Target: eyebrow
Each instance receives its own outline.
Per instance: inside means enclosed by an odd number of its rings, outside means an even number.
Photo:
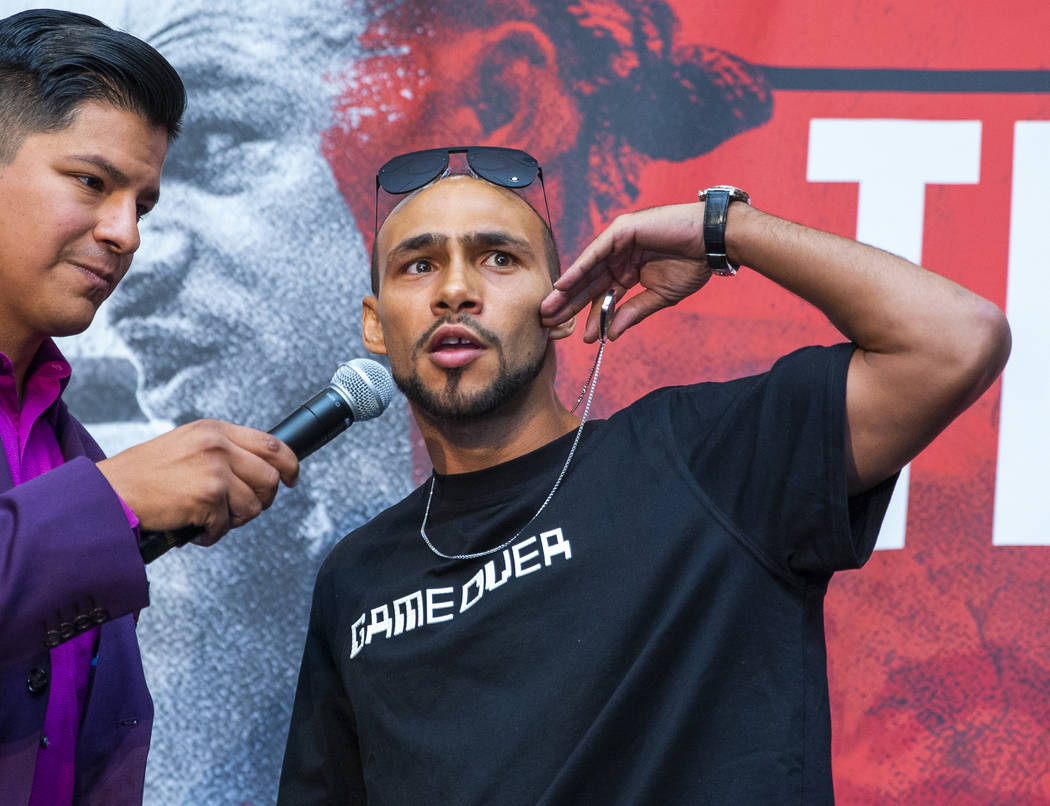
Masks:
[[[109,161],[98,155],[73,155],[73,159],[93,165],[108,176],[112,182],[121,187],[127,187],[130,183],[128,176]],[[154,204],[159,200],[160,193],[159,188],[153,187],[143,192],[141,200]]]
[[[460,242],[468,248],[486,247],[484,248],[513,247],[531,256],[535,254],[532,245],[528,240],[513,235],[505,231],[484,231],[468,233],[459,238]],[[444,247],[450,240],[448,236],[441,234],[428,232],[419,234],[405,239],[388,252],[387,260],[391,261],[401,254],[417,251],[421,249],[435,247]]]
[[[417,235],[404,239],[388,252],[387,257],[388,261],[400,254],[417,251],[424,248],[438,246],[444,246],[449,240],[447,236],[431,233],[422,233]]]
[[[491,231],[470,233],[462,237],[461,241],[467,246],[476,247],[480,246],[492,248],[499,247],[513,247],[533,255],[532,245],[528,240],[514,236],[504,231]]]

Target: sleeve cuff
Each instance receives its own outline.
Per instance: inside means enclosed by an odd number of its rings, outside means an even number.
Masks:
[[[139,532],[139,520],[134,512],[119,494],[114,489],[114,493],[121,505],[130,527],[138,538]]]

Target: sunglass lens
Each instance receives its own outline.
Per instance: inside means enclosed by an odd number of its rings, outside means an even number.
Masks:
[[[514,149],[490,147],[481,147],[468,151],[468,162],[475,172],[484,178],[496,184],[511,188],[520,188],[528,186],[537,178],[539,167],[538,162],[527,153]]]
[[[379,184],[386,192],[393,194],[406,193],[423,186],[438,176],[448,164],[448,152],[442,149],[416,152],[395,157],[386,163],[379,171],[377,176]]]

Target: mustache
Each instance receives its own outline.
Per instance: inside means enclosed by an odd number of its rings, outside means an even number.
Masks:
[[[502,355],[502,341],[498,335],[480,324],[476,319],[468,314],[455,315],[451,314],[446,314],[428,328],[417,341],[414,347],[414,353],[419,354],[426,350],[435,332],[441,327],[448,325],[462,325],[475,331]]]

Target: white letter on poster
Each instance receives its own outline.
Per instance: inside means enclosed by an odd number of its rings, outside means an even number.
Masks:
[[[1043,464],[1050,450],[1050,327],[1047,316],[1046,234],[1050,215],[1050,121],[1020,121],[1015,123],[1014,152],[1006,306],[1013,336],[1012,353],[1002,381],[994,514],[993,545],[1050,545],[1050,516],[1046,506],[1047,484]]]
[[[973,184],[979,182],[981,125],[979,121],[933,121],[878,119],[813,119],[811,125],[806,179],[811,182],[858,182],[859,186],[856,238],[917,263],[921,263],[925,192],[927,184]],[[875,549],[900,549],[905,545],[909,472],[908,465],[902,471],[883,523]]]

